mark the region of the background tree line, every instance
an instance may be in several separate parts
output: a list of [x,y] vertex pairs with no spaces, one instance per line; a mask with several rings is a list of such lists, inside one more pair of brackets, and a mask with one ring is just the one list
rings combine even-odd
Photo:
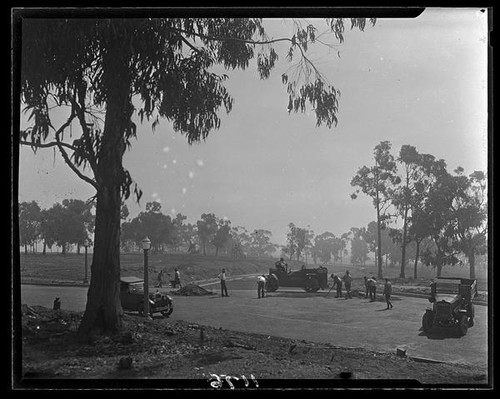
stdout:
[[41,209],[36,201],[26,202],[19,203],[19,225],[20,245],[24,247],[24,253],[36,252],[37,243],[41,242],[43,246],[42,253],[45,254],[47,249],[51,249],[54,245],[61,248],[61,252],[65,255],[70,245],[76,245],[78,254],[80,251],[80,247],[84,245],[85,240],[91,243],[95,225],[95,218],[91,211],[94,206],[92,202],[88,203],[77,199],[65,199],[60,203],[55,203],[50,209]]
[[[196,223],[186,222],[187,217],[179,213],[174,217],[162,213],[161,203],[155,201],[146,203],[145,209],[134,218],[130,218],[127,206],[122,204],[120,215],[122,221],[120,239],[122,252],[141,251],[141,241],[147,236],[151,241],[151,252],[165,252],[169,251],[208,254],[217,256],[221,254],[237,258],[248,256],[253,257],[272,257],[279,246],[271,242],[272,234],[269,230],[257,229],[252,232],[241,226],[232,227],[230,219],[217,217],[214,213],[204,213]],[[51,249],[55,245],[65,254],[71,245],[76,245],[78,254],[86,239],[91,245],[95,226],[94,203],[75,199],[66,199],[59,203],[55,203],[50,209],[41,209],[36,201],[19,203],[19,221],[20,243],[26,253],[37,252],[37,245],[40,241],[43,246],[42,253],[46,253],[47,248]]]
[[455,265],[461,261],[460,256],[466,256],[470,269],[470,277],[475,279],[475,260],[477,255],[485,254],[487,250],[487,239],[488,223],[487,178],[483,171],[475,171],[467,176],[462,167],[457,167],[451,174],[447,169],[447,163],[442,159],[437,159],[431,154],[419,153],[416,148],[410,145],[403,145],[396,157],[391,152],[391,142],[382,140],[374,149],[372,166],[362,166],[353,178],[350,184],[357,189],[351,196],[354,200],[360,192],[371,198],[376,214],[376,220],[365,233],[365,239],[375,253],[378,270],[378,276],[382,278],[382,257],[384,253],[383,235],[388,234],[394,242],[399,244],[401,250],[400,277],[406,278],[405,266],[408,260],[407,249],[409,244],[415,244],[414,263],[414,275],[416,279],[417,263],[420,259],[424,264],[435,267],[437,276],[441,276],[442,267],[449,265]]

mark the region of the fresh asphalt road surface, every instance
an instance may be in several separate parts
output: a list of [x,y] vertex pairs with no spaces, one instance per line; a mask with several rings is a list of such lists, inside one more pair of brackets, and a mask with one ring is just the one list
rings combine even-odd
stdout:
[[[388,311],[381,297],[375,302],[356,297],[348,300],[335,298],[333,289],[327,296],[327,291],[310,294],[295,288],[282,288],[258,300],[255,278],[227,282],[230,297],[221,298],[218,283],[203,286],[216,294],[209,296],[173,296],[175,310],[169,319],[180,320],[247,332],[272,335],[345,347],[360,347],[379,352],[395,352],[398,347],[405,348],[408,356],[451,362],[465,363],[486,368],[488,360],[488,327],[487,306],[475,305],[475,324],[464,337],[459,337],[454,328],[440,330],[428,336],[420,330],[422,314],[429,305],[427,299],[394,295],[392,299],[394,308]],[[87,289],[83,287],[65,287],[22,285],[20,301],[24,304],[51,307],[55,296],[60,297],[64,309],[78,311],[84,310],[86,301]]]

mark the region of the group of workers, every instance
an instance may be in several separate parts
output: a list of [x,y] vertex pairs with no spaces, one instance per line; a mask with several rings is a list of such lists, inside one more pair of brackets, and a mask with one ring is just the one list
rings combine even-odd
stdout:
[[[174,288],[178,288],[176,287],[182,288],[182,285],[180,279],[180,273],[177,267],[174,270],[174,280],[169,281],[173,287]],[[154,286],[157,288],[162,288],[163,286],[163,277],[164,271],[165,270],[161,269],[157,276],[157,284]]]
[[[348,269],[342,278],[333,273],[330,276],[333,281],[332,289],[336,287],[336,298],[342,298],[342,285],[344,285],[346,292],[345,299],[352,299],[351,289],[352,283],[352,277]],[[376,301],[377,279],[373,276],[369,278],[364,275],[365,294],[366,298],[370,298],[370,302]],[[386,278],[385,281],[383,295],[386,301],[387,306],[386,310],[394,308],[390,299],[392,292],[392,285],[389,279]],[[258,298],[265,298],[265,290],[266,278],[264,274],[257,276],[257,282]],[[221,286],[221,296],[229,297],[226,284],[226,272],[223,268],[221,272],[218,276]],[[175,289],[177,285],[181,288],[180,273],[176,267],[174,273],[174,279],[171,282]],[[286,270],[287,266],[282,257],[275,265],[279,269]],[[162,281],[163,269],[158,274],[158,282],[156,287],[162,287]]]
[[[331,279],[333,280],[333,284],[332,288],[336,287],[336,291],[337,293],[336,298],[342,298],[342,285],[343,283],[346,290],[346,294],[345,298],[348,299],[352,298],[351,292],[352,278],[348,269],[345,274],[342,278],[335,274],[331,274]],[[374,302],[376,299],[377,283],[377,279],[373,276],[369,278],[366,276],[364,276],[365,293],[365,297],[370,299],[370,302]],[[386,301],[387,307],[386,309],[392,309],[393,307],[392,303],[390,300],[392,293],[392,285],[389,279],[386,278],[384,286],[383,295]]]

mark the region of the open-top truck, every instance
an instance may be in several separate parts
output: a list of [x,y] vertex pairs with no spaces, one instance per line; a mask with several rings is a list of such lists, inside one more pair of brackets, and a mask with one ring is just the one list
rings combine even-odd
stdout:
[[474,307],[472,301],[477,295],[477,287],[476,280],[470,279],[448,277],[446,278],[437,278],[430,284],[431,292],[428,299],[432,306],[426,310],[422,318],[422,327],[425,333],[429,333],[435,327],[458,327],[459,334],[462,336],[466,335],[468,328],[474,326]]
[[301,269],[293,271],[286,266],[284,267],[269,268],[269,274],[266,278],[266,282],[265,287],[267,292],[274,292],[280,287],[301,287],[307,292],[316,292],[320,289],[324,289],[328,288],[328,271],[326,267],[310,268],[306,268],[304,264]]

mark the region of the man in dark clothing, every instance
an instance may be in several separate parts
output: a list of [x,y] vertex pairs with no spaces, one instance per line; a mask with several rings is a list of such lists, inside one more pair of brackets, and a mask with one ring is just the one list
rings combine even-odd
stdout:
[[368,289],[370,300],[370,302],[372,302],[376,300],[376,281],[373,277],[366,280],[368,281],[366,282]]
[[163,272],[163,268],[158,274],[157,279],[157,283],[156,287],[160,287],[161,289],[162,285],[163,281],[162,282]]
[[221,295],[222,297],[226,296],[227,297],[229,296],[228,293],[226,285],[226,273],[225,269],[222,269],[222,271],[219,275],[218,277],[219,277],[221,285]]
[[352,278],[350,275],[350,272],[347,270],[345,275],[343,276],[342,280],[344,281],[344,285],[346,289],[346,299],[352,299],[351,292],[350,293],[351,288]]
[[385,309],[393,308],[393,306],[390,300],[390,299],[392,292],[392,285],[390,281],[386,277],[385,282],[384,289],[383,293],[387,304],[387,308]]
[[280,271],[284,273],[286,272],[287,266],[287,265],[282,257],[281,257],[279,261],[275,263],[276,268]]
[[376,301],[377,282],[377,280],[375,276],[372,276],[371,278],[373,281],[372,287],[373,301]]

